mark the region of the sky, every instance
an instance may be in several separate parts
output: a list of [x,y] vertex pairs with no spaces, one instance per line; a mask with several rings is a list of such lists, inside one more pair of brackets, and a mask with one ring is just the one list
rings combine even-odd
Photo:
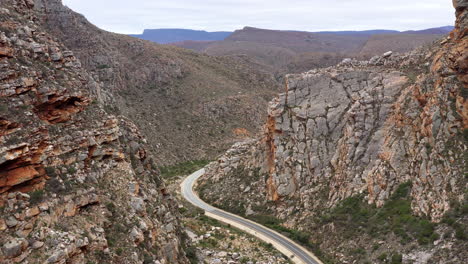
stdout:
[[91,22],[101,28],[113,32],[131,34],[139,34],[145,29],[170,28],[180,28],[213,31],[231,31],[249,26],[268,29],[310,31],[347,30],[389,29],[400,30],[413,30],[450,25],[454,25],[455,15],[451,0],[204,0],[200,1],[192,0],[63,0],[63,3],[75,11],[84,15]]

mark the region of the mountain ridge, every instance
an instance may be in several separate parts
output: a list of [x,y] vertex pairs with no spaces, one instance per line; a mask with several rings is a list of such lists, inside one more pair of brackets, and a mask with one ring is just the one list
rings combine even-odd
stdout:
[[395,33],[396,34],[401,33],[424,34],[446,34],[453,30],[454,26],[445,26],[425,29],[417,30],[406,30],[402,31],[382,29],[364,30],[361,31],[357,30],[331,31],[307,31],[285,30],[264,29],[247,26],[242,29],[231,31],[210,31],[189,29],[177,28],[151,29],[144,29],[143,34],[129,34],[129,36],[152,41],[161,44],[172,44],[185,41],[217,41],[224,40],[236,31],[249,30],[265,30],[283,32],[294,32],[311,33],[322,34],[345,35],[371,35]]
[[210,41],[223,40],[233,32],[218,31],[214,32],[209,32],[202,30],[180,29],[145,29],[142,34],[130,34],[129,36],[152,41],[157,43],[164,44],[183,41],[187,40],[200,41]]

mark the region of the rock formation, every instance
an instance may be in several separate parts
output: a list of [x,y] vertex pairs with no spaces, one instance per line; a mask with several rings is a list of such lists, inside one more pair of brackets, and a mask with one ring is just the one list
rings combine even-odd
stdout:
[[184,242],[178,217],[177,204],[166,190],[157,170],[146,140],[135,125],[124,117],[107,114],[102,104],[104,95],[101,86],[67,47],[41,25],[42,14],[38,15],[36,8],[39,1],[23,0],[0,0],[0,253],[0,263],[188,263],[183,250]]
[[[406,54],[385,53],[368,61],[344,60],[338,66],[287,76],[285,84],[286,91],[270,103],[264,133],[259,139],[237,144],[217,161],[211,164],[205,178],[200,187],[201,195],[224,208],[238,209],[237,213],[254,214],[260,212],[267,212],[284,220],[288,226],[305,230],[313,226],[313,219],[351,197],[362,196],[367,203],[382,208],[401,186],[410,181],[411,185],[409,197],[413,214],[438,222],[458,203],[462,203],[466,200],[467,106],[467,69],[468,43],[466,22],[467,2],[462,0],[454,2],[457,14],[457,26],[448,38],[427,48],[422,48]],[[335,248],[322,248],[342,261],[354,260],[352,257],[337,257],[340,250]],[[326,237],[321,242],[325,244],[332,239],[341,239],[338,235]]]

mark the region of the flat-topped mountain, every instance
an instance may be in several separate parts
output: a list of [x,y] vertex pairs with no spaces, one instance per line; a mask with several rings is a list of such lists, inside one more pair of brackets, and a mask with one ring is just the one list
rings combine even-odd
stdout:
[[129,36],[152,41],[157,43],[164,44],[184,41],[188,40],[197,41],[212,41],[223,40],[233,32],[209,32],[200,30],[180,29],[145,29],[142,34],[133,34]]
[[266,69],[280,75],[287,73],[298,73],[314,68],[332,66],[347,57],[354,57],[366,59],[390,50],[398,52],[407,52],[422,45],[427,44],[447,34],[454,27],[444,27],[413,31],[377,30],[355,31],[333,31],[313,32],[282,30],[270,30],[251,27],[245,27],[232,33],[223,40],[217,41],[200,41],[188,40],[171,44],[173,45],[194,50],[198,52],[219,56],[246,55],[255,60]]

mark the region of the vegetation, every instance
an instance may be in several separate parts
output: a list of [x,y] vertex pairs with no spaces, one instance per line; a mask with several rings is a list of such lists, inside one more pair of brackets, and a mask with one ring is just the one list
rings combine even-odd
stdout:
[[310,241],[310,234],[306,232],[285,227],[282,225],[283,221],[273,216],[269,215],[253,215],[248,217],[249,219],[279,232],[293,240],[312,250],[316,256],[320,258],[324,263],[330,263],[330,262],[320,249],[318,245],[315,244]]
[[30,193],[29,192],[30,198],[30,203],[33,204],[37,204],[43,201],[44,197],[44,191],[42,190],[37,190]]
[[189,260],[191,264],[196,264],[198,263],[198,259],[196,253],[196,247],[192,246],[185,248],[184,250],[186,254],[186,256]]
[[350,238],[356,235],[356,232],[365,232],[371,235],[383,236],[389,233],[393,233],[400,237],[403,243],[407,243],[413,240],[417,240],[421,245],[430,243],[437,239],[438,235],[434,231],[435,224],[424,218],[413,215],[411,209],[411,202],[409,198],[409,194],[411,187],[411,183],[407,182],[400,185],[383,207],[379,208],[369,205],[364,201],[362,196],[355,196],[344,200],[337,206],[329,212],[322,216],[321,220],[321,224],[334,223],[345,227],[342,235],[346,238]]
[[452,202],[452,209],[444,215],[442,222],[450,226],[454,229],[455,233],[455,238],[462,240],[468,240],[468,236],[466,235],[467,231],[467,225],[466,221],[461,220],[468,215],[468,194],[465,192],[465,200],[461,202]]
[[97,68],[98,69],[104,69],[111,68],[109,65],[105,64],[100,64],[102,65],[98,65]]
[[161,172],[161,176],[164,178],[172,178],[176,176],[188,175],[206,166],[210,161],[206,160],[192,160],[194,161],[190,161],[179,163],[175,165],[160,167],[159,168]]

